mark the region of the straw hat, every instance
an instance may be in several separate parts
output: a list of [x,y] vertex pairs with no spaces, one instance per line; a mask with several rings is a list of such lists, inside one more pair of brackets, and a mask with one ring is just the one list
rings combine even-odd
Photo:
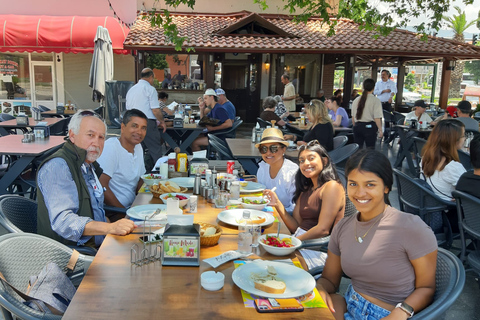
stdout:
[[263,131],[261,142],[255,145],[256,148],[263,144],[274,143],[279,143],[284,145],[288,147],[289,146],[289,142],[284,139],[282,131],[276,128],[268,128]]

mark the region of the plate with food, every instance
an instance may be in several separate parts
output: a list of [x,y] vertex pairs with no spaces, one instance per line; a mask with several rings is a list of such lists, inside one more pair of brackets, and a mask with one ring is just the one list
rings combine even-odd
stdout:
[[259,261],[257,260],[240,266],[233,271],[232,276],[233,282],[241,289],[247,292],[261,297],[272,298],[294,298],[310,293],[315,287],[315,279],[306,271],[293,265],[281,262],[265,261]]
[[248,209],[263,210],[269,202],[270,201],[263,197],[242,197],[241,200],[241,204],[243,208]]
[[271,254],[278,256],[284,256],[288,255],[292,253],[297,249],[301,247],[302,243],[299,239],[290,235],[284,234],[280,234],[277,238],[277,234],[265,234],[259,237],[259,243],[265,250]]
[[[167,181],[169,181],[175,183],[181,187],[186,188],[192,189],[194,187],[194,183],[195,177],[175,177],[177,178],[172,178]],[[206,184],[205,180],[202,180],[202,185],[204,185]]]
[[188,189],[184,187],[179,186],[178,184],[172,181],[168,180],[161,180],[157,186],[157,184],[153,185],[150,187],[150,191],[153,195],[155,198],[159,198],[161,194],[172,193],[179,193],[183,192],[184,193],[188,191]]
[[[243,212],[246,209],[231,209],[220,212],[217,218],[221,221],[227,224],[235,226],[240,226],[244,222],[243,217]],[[250,211],[250,215],[251,219],[246,223],[253,224],[262,226],[266,226],[272,224],[275,220],[274,216],[270,213],[264,212],[257,210],[247,209]]]
[[165,205],[167,203],[167,199],[170,198],[178,199],[179,201],[179,207],[182,208],[186,206],[189,200],[190,196],[189,194],[181,193],[168,193],[160,195],[160,199],[164,202]]
[[[148,221],[156,221],[167,220],[166,208],[166,204],[150,204],[148,205],[142,205],[136,206],[129,208],[126,212],[128,216],[134,219],[144,220],[146,216]],[[154,215],[157,211],[158,213]]]
[[266,186],[262,184],[257,182],[247,181],[241,181],[240,184],[240,193],[249,193],[260,192],[266,189]]

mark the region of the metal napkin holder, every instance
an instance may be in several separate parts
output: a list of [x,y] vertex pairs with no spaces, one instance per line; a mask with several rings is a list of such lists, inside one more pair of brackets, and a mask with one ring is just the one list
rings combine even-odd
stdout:
[[[131,248],[131,257],[130,257],[132,265],[141,266],[157,261],[161,261],[161,256],[162,248],[161,241],[163,240],[163,236],[160,236],[160,240],[156,240],[142,241],[142,247],[135,243]],[[149,220],[146,216],[143,223],[143,230],[142,239],[148,239],[149,235],[153,235],[151,223],[149,227],[147,232],[146,222]],[[157,214],[155,213],[149,217],[151,219]]]

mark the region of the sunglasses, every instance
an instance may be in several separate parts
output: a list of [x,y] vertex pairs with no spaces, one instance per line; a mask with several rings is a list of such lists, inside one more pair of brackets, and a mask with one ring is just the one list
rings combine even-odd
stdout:
[[102,117],[102,116],[95,112],[91,110],[84,110],[80,112],[79,115],[84,117],[87,116],[93,116],[103,121],[104,121]]
[[277,153],[280,148],[280,146],[278,145],[272,145],[268,147],[266,146],[261,146],[258,148],[260,153],[262,154],[266,154],[269,149],[271,153]]
[[301,145],[299,149],[298,148],[299,152],[303,151],[308,148],[315,145],[320,145],[320,142],[319,144],[318,140],[313,140],[304,145]]

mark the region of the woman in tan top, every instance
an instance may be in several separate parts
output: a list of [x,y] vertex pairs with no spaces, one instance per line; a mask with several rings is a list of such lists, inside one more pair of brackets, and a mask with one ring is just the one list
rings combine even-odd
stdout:
[[[333,228],[328,249],[328,255],[322,275],[317,284],[318,291],[334,315],[336,319],[404,319],[425,308],[431,303],[435,290],[435,283],[437,252],[437,241],[431,229],[416,215],[402,212],[389,206],[388,195],[393,185],[393,173],[389,160],[381,153],[374,150],[364,149],[353,155],[346,164],[347,189],[349,198],[359,212],[343,219]],[[336,293],[343,273],[351,277],[351,283],[345,294],[345,298]]]
[[345,209],[345,192],[342,186],[335,168],[325,150],[316,139],[304,145],[301,146],[299,152],[299,169],[295,178],[296,191],[293,200],[296,205],[292,215],[288,214],[284,206],[279,200],[276,194],[270,190],[265,190],[264,193],[270,200],[270,205],[274,206],[288,228],[293,233],[301,240],[321,238],[329,235],[333,227],[339,220],[343,218]]

